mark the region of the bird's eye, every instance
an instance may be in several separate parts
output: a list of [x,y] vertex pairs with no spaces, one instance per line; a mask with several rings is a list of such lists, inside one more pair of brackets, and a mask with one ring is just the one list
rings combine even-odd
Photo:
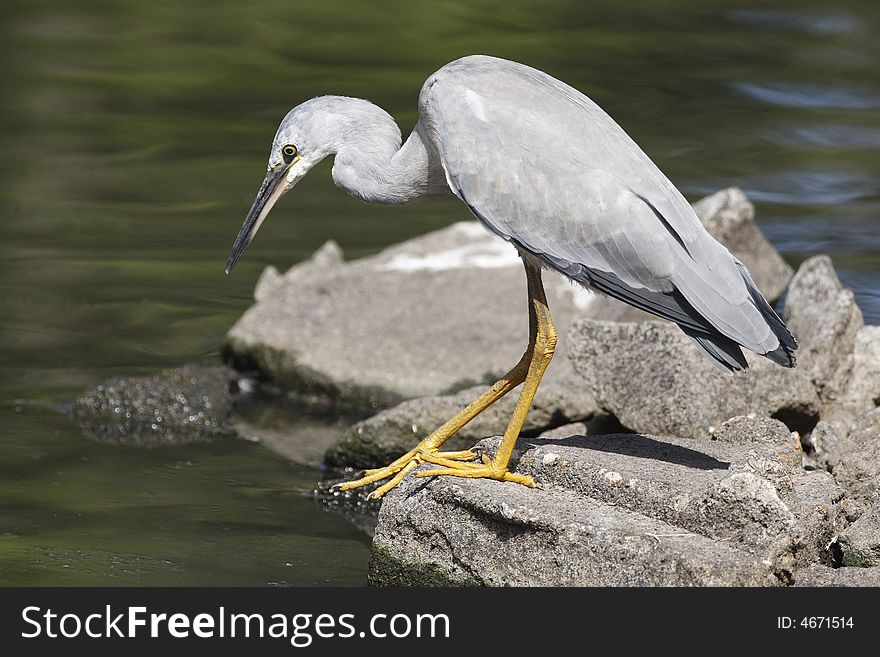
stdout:
[[297,148],[292,145],[287,145],[282,148],[282,154],[284,158],[285,162],[291,162],[292,158],[296,156],[297,152]]

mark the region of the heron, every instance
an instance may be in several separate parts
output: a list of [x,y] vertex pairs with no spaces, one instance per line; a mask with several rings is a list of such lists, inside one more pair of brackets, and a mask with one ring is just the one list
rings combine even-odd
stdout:
[[[405,142],[393,117],[368,100],[338,96],[317,96],[291,109],[278,127],[269,154],[267,174],[233,244],[225,271],[230,273],[278,200],[324,158],[334,156],[332,178],[336,186],[367,203],[400,204],[424,198],[455,195],[487,230],[516,246],[525,270],[529,320],[529,343],[520,361],[473,402],[388,466],[365,471],[360,478],[340,485],[345,491],[386,480],[370,494],[375,498],[383,496],[419,465],[428,464],[414,475],[483,478],[535,487],[533,478],[509,470],[511,455],[540,381],[553,356],[558,339],[542,284],[542,270],[553,269],[577,283],[677,324],[709,360],[726,373],[748,368],[742,346],[784,367],[794,367],[797,342],[755,284],[745,266],[708,233],[686,199],[625,131],[591,99],[571,86],[533,67],[490,56],[472,54],[445,65],[427,78],[418,97],[418,120]],[[444,443],[474,417],[517,387],[523,386],[499,446],[492,458],[469,450],[440,451]]]

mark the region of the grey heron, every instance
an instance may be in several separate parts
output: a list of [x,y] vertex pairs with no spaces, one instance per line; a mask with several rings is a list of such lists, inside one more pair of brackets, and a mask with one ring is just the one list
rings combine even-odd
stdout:
[[[745,266],[707,232],[681,193],[612,118],[581,92],[543,72],[518,63],[487,56],[468,56],[445,65],[427,79],[418,95],[419,119],[405,142],[393,117],[367,100],[336,96],[314,97],[291,110],[282,121],[271,145],[267,174],[231,250],[226,272],[235,266],[275,203],[324,157],[334,156],[332,175],[335,185],[365,202],[396,204],[431,196],[456,195],[488,230],[513,244],[522,256],[527,281],[530,333],[529,344],[521,360],[481,396],[389,466],[366,471],[360,479],[341,485],[347,490],[387,479],[372,495],[380,498],[421,462],[440,466],[419,472],[416,476],[482,477],[534,486],[533,478],[508,471],[512,451],[543,374],[554,353],[557,338],[542,285],[542,269],[552,268],[578,283],[676,323],[717,367],[728,372],[748,367],[741,346],[788,367],[795,366],[796,341],[757,288]],[[523,388],[495,456],[477,461],[472,451],[440,452],[443,443],[484,409],[521,384]]]

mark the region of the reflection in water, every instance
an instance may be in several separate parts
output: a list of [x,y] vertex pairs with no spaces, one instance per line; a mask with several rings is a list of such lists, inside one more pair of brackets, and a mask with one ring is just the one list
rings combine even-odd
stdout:
[[767,134],[772,136],[787,146],[795,147],[802,146],[815,146],[834,149],[866,149],[875,150],[880,149],[880,126],[870,127],[839,125],[817,125],[806,127],[789,127],[785,126],[769,129]]
[[880,109],[880,97],[866,90],[827,86],[805,83],[801,84],[785,83],[758,83],[735,82],[733,88],[744,95],[764,102],[783,106],[809,108],[854,109]]
[[856,16],[845,11],[838,11],[822,9],[792,9],[788,10],[770,9],[748,9],[746,10],[731,10],[726,15],[732,20],[752,25],[759,28],[787,31],[799,31],[817,35],[836,35],[854,32],[862,25]]
[[837,206],[862,201],[869,201],[880,196],[880,177],[859,171],[843,171],[828,169],[818,170],[791,170],[779,172],[767,172],[762,175],[737,177],[733,179],[720,180],[706,190],[735,184],[742,187],[752,201],[793,206]]
[[321,473],[314,467],[296,466],[258,445],[231,439],[146,453],[91,443],[39,401],[66,401],[109,376],[146,374],[187,362],[215,363],[225,331],[249,304],[255,279],[266,263],[284,270],[333,237],[351,258],[465,218],[461,204],[447,199],[394,208],[365,206],[332,188],[327,162],[284,200],[257,238],[261,244],[229,278],[223,275],[226,253],[263,173],[272,133],[287,109],[316,94],[334,93],[368,98],[392,112],[406,133],[415,122],[417,92],[428,74],[460,55],[483,52],[530,63],[580,88],[607,109],[685,192],[713,191],[721,184],[738,184],[753,192],[762,228],[793,265],[817,251],[828,251],[872,323],[880,322],[880,254],[877,137],[880,120],[880,3],[804,2],[781,11],[728,0],[652,2],[509,1],[421,3],[393,0],[383,4],[265,0],[244,4],[127,3],[49,1],[0,7],[0,68],[6,85],[0,127],[0,208],[5,232],[0,247],[0,336],[6,349],[0,352],[0,516],[0,583],[363,583],[368,549],[364,536],[340,517],[319,510],[305,496]]

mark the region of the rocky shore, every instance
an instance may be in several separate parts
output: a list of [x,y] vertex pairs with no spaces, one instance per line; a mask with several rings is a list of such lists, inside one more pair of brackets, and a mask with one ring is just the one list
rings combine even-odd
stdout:
[[[373,585],[612,585],[877,586],[880,576],[880,327],[865,325],[851,291],[842,286],[828,256],[810,257],[794,272],[764,238],[754,222],[754,208],[738,189],[727,189],[694,205],[706,227],[748,266],[758,286],[773,303],[784,297],[784,318],[800,343],[798,368],[788,371],[755,356],[748,371],[733,376],[719,373],[676,327],[604,297],[594,296],[548,271],[544,280],[560,336],[559,349],[541,387],[515,454],[515,470],[534,476],[539,490],[481,480],[408,478],[383,500],[375,532],[369,579]],[[232,433],[263,441],[289,458],[339,469],[380,466],[406,451],[517,361],[527,340],[525,281],[515,250],[473,222],[463,222],[349,263],[332,241],[284,275],[269,267],[257,283],[255,303],[229,331],[224,356],[234,368],[180,369],[153,378],[110,381],[73,404],[72,416],[97,438],[152,447],[178,440],[209,440]],[[511,411],[513,398],[495,405],[461,432],[451,448],[471,447],[491,453]],[[255,412],[253,380],[240,372],[253,372],[283,412]],[[317,406],[359,421],[309,424],[299,409]],[[327,496],[333,505],[361,504],[361,496]]]

